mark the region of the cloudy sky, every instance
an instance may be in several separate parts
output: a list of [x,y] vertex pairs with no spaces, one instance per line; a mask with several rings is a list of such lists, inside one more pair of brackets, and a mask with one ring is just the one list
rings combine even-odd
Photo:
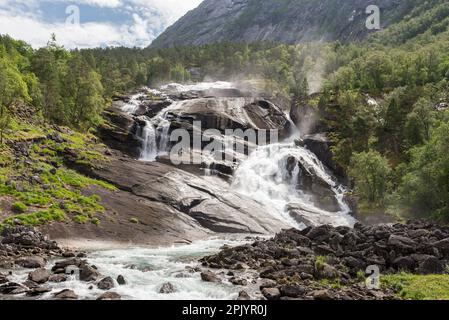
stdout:
[[131,47],[136,46],[141,47],[148,46],[154,38],[188,11],[198,6],[203,0],[0,0],[0,34],[8,34],[17,39],[25,40],[35,47],[45,46],[51,34],[55,32],[58,42],[68,48],[81,48],[122,45]]

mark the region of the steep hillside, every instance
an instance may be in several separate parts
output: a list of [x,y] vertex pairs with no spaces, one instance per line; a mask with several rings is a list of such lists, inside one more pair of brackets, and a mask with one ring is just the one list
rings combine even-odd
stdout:
[[365,22],[368,16],[366,12],[367,5],[376,4],[381,8],[381,24],[384,28],[402,19],[408,15],[420,14],[422,8],[442,1],[436,0],[424,2],[413,0],[381,0],[377,1],[367,0],[216,0],[206,0],[196,9],[191,11],[169,28],[158,38],[153,42],[152,47],[167,47],[183,45],[200,45],[225,40],[250,42],[255,41],[273,41],[289,43],[295,43],[319,40],[336,40],[349,41],[362,39],[372,32],[365,27]]

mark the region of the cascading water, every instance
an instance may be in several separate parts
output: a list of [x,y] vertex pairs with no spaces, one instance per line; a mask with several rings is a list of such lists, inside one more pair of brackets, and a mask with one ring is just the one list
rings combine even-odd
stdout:
[[157,153],[158,148],[157,147],[157,134],[156,129],[153,124],[149,120],[145,120],[145,125],[142,130],[143,146],[140,158],[143,161],[155,161],[158,154]]
[[[314,154],[305,148],[297,146],[293,143],[277,143],[266,146],[261,146],[248,157],[238,168],[235,173],[232,188],[236,191],[252,198],[272,209],[273,215],[295,227],[305,227],[291,217],[287,209],[289,205],[296,205],[307,220],[314,224],[352,225],[355,221],[349,214],[349,209],[343,200],[343,190],[326,171],[323,165]],[[337,212],[331,212],[318,208],[310,195],[297,188],[300,177],[299,163],[330,186],[341,210]],[[292,171],[288,171],[288,161],[292,158],[296,159],[297,163]]]

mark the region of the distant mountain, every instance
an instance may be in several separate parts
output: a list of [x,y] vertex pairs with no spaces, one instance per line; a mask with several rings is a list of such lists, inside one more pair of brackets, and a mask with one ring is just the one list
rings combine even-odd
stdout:
[[434,0],[425,1],[419,0],[205,0],[200,6],[189,12],[161,35],[153,42],[152,47],[168,47],[184,45],[199,45],[227,40],[251,42],[256,41],[275,41],[287,43],[297,43],[320,40],[327,41],[332,40],[351,41],[363,39],[372,32],[366,28],[365,23],[368,16],[365,9],[370,5],[378,5],[381,11],[381,27],[384,28],[396,22],[400,21],[408,15],[415,14],[415,7],[442,1]]

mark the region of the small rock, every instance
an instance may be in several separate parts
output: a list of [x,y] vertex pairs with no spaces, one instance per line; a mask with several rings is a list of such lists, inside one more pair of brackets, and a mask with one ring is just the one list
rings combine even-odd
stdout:
[[221,281],[216,274],[210,271],[206,271],[201,273],[201,279],[206,282],[220,283]]
[[248,282],[246,279],[233,277],[229,280],[233,285],[240,286],[245,286],[249,283]]
[[121,295],[115,292],[107,292],[103,294],[96,300],[121,300]]
[[163,284],[159,292],[159,293],[164,294],[170,294],[175,292],[176,291],[174,286],[170,283],[168,282]]
[[27,296],[39,296],[46,293],[51,292],[51,289],[47,287],[37,287],[32,289],[27,292]]
[[98,288],[106,291],[111,289],[115,287],[114,281],[111,277],[107,277],[103,279],[97,284],[97,286]]
[[274,288],[264,288],[262,291],[263,296],[268,300],[277,300],[280,298],[281,294],[279,290],[280,289]]
[[48,281],[50,276],[50,274],[45,268],[41,268],[34,271],[29,274],[28,279],[36,283],[41,284],[42,284]]
[[331,294],[329,290],[317,290],[313,292],[312,295],[315,300],[331,300],[333,299],[333,295]]
[[251,300],[251,298],[247,292],[245,291],[240,291],[237,300],[241,300],[243,301],[247,300]]
[[72,290],[66,289],[54,294],[54,296],[56,299],[67,300],[74,300],[78,299],[78,295]]
[[48,280],[49,282],[58,283],[64,282],[67,281],[67,276],[63,274],[53,274],[52,276],[51,274]]
[[75,253],[70,251],[67,251],[63,252],[62,256],[65,258],[71,258],[75,257]]
[[117,283],[120,285],[126,285],[127,282],[126,281],[124,277],[125,276],[119,275],[117,278]]

